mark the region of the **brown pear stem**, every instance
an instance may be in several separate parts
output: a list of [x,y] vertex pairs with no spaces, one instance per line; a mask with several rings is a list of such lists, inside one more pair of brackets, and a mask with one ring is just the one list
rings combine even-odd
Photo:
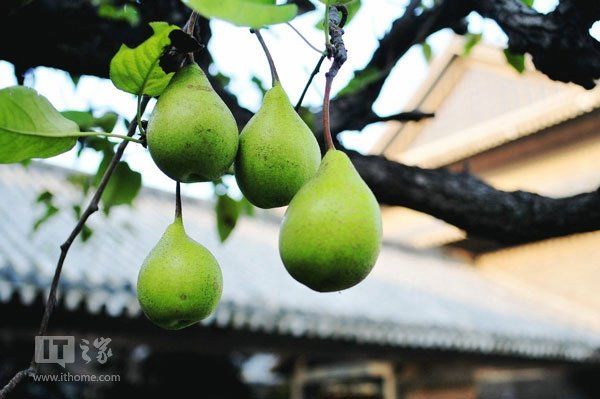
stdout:
[[180,183],[178,180],[176,183],[176,194],[175,219],[182,219],[182,207],[181,194]]
[[323,111],[323,125],[324,135],[328,150],[335,150],[335,145],[333,141],[331,132],[330,123],[330,97],[332,84],[334,76],[328,73],[326,75],[326,82],[324,94]]
[[[198,14],[194,11],[193,11],[188,19],[188,20],[184,26],[184,31],[189,35],[193,37],[194,37],[194,33],[197,21]],[[193,52],[191,52],[187,54],[187,58],[189,62],[189,63],[193,64],[195,61]]]
[[259,30],[260,29],[251,29],[251,33],[254,33],[259,41],[268,61],[272,79],[272,86],[279,82],[279,78],[275,64],[270,52]]

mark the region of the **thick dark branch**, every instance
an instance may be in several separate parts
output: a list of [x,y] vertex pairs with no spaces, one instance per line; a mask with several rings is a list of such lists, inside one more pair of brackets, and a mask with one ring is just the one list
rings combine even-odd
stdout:
[[451,172],[445,169],[423,169],[394,162],[380,156],[367,156],[351,151],[347,151],[352,161],[381,204],[407,207],[436,217],[464,230],[470,235],[508,244],[520,243],[576,233],[600,230],[600,191],[596,191],[564,198],[551,198],[523,191],[507,192],[496,189],[471,174]]
[[382,71],[380,77],[353,94],[337,98],[332,101],[331,128],[335,134],[345,130],[359,130],[368,124],[373,113],[372,105],[377,98],[389,73],[399,60],[412,46],[438,30],[449,27],[460,33],[464,33],[464,19],[472,10],[497,22],[508,36],[511,50],[515,52],[530,53],[537,68],[554,80],[576,83],[587,88],[593,88],[595,84],[594,80],[600,79],[600,44],[589,34],[589,29],[594,22],[600,19],[600,3],[596,1],[576,0],[562,1],[555,11],[547,15],[542,14],[524,5],[521,0],[482,1],[478,0],[446,0],[437,6],[418,15],[414,12],[419,0],[410,2],[403,16],[394,22],[389,32],[380,40],[378,48],[365,68],[366,70]]
[[509,47],[514,52],[531,54],[533,61],[537,68],[555,80],[576,83],[589,89],[595,87],[595,80],[600,79],[600,43],[590,35],[589,30],[592,24],[600,18],[600,2],[576,0],[564,1],[550,14],[541,14],[526,6],[519,0],[473,1],[473,9],[483,16],[495,20],[509,37]]

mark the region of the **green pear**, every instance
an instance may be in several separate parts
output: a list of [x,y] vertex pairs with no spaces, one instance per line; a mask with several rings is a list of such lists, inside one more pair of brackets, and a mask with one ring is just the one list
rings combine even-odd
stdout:
[[217,180],[228,170],[234,161],[238,146],[238,128],[233,115],[212,87],[205,74],[196,63],[184,67],[176,73],[158,100],[149,121],[147,129],[147,142],[149,151],[156,165],[168,176],[177,181],[185,183]]
[[345,153],[335,150],[328,150],[316,175],[298,193],[290,203],[282,223],[279,238],[279,249],[281,258],[287,270],[294,279],[316,291],[325,292],[344,290],[361,282],[371,271],[377,259],[381,247],[382,233],[381,215],[379,205],[371,191],[359,175]]
[[239,149],[234,166],[237,183],[242,192],[251,203],[260,208],[273,208],[287,205],[302,186],[315,175],[320,163],[320,150],[317,142],[310,129],[295,111],[279,81],[265,94],[262,107],[241,132]]
[[181,217],[176,217],[175,221],[167,228],[162,237],[145,260],[139,273],[137,285],[137,294],[142,310],[151,321],[162,328],[173,330],[184,328],[197,322],[207,317],[215,310],[222,292],[222,276],[220,268],[215,258],[207,249],[190,238],[185,232]]

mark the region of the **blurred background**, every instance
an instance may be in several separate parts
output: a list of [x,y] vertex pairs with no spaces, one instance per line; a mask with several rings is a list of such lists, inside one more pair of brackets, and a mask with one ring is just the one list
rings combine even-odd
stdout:
[[[238,202],[241,196],[231,176],[219,184],[205,183],[184,185],[187,232],[213,252],[224,270],[224,297],[215,314],[197,326],[174,332],[160,330],[145,319],[135,298],[135,283],[140,264],[172,218],[174,183],[158,170],[143,147],[129,145],[124,158],[129,169],[120,176],[124,188],[91,220],[82,240],[76,241],[63,270],[60,301],[50,325],[50,334],[74,336],[77,342],[108,336],[113,355],[105,362],[78,360],[66,369],[72,374],[119,375],[119,382],[30,382],[20,387],[11,397],[46,398],[162,397],[179,391],[205,398],[228,398],[587,399],[600,398],[600,233],[593,232],[511,246],[467,236],[463,231],[430,216],[401,207],[383,207],[384,247],[373,273],[359,286],[340,293],[318,294],[292,280],[282,266],[277,249],[278,225],[284,210],[265,211],[250,209],[236,212],[233,226],[224,235],[214,209],[224,196]],[[424,45],[413,46],[394,68],[373,108],[384,115],[417,109],[436,114],[435,118],[406,123],[390,122],[372,124],[360,131],[345,131],[340,137],[344,146],[419,167],[470,171],[499,189],[528,191],[559,197],[595,190],[600,180],[600,91],[554,81],[537,71],[526,56],[521,66],[506,62],[506,37],[497,25],[474,14],[468,18],[470,35],[458,36],[448,28],[429,37]],[[0,166],[0,382],[27,365],[61,241],[67,236],[93,188],[93,177],[113,144],[102,139],[48,160]],[[123,133],[136,108],[136,98],[115,88],[108,79],[43,67],[24,69],[13,60],[0,62],[0,88],[22,83],[45,95],[59,111],[77,111],[90,116],[93,126],[115,125],[115,132]],[[214,60],[208,72],[222,80],[243,106],[255,112],[271,77],[257,41],[246,29],[211,20],[212,37],[208,45]],[[365,1],[345,31],[349,58],[334,84],[334,93],[346,88],[355,71],[364,67],[392,22],[403,13],[406,1]],[[286,25],[275,25],[264,32],[286,90],[294,103],[319,56]],[[322,41],[321,12],[307,12],[292,22],[317,47]],[[319,109],[325,81],[321,73],[308,90],[305,107]],[[534,8],[544,13],[553,10],[557,1],[535,0]],[[52,374],[66,371],[59,366],[44,365],[42,371]],[[130,4],[126,23],[137,23]],[[600,25],[596,22],[591,33],[600,39]]]

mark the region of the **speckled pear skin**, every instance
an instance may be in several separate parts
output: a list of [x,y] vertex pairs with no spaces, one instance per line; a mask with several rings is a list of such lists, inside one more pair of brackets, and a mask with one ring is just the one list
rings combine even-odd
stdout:
[[279,238],[279,249],[281,258],[287,270],[297,281],[318,292],[328,292],[344,290],[361,282],[371,271],[377,259],[381,247],[382,231],[380,208],[373,194],[357,172],[345,153],[335,150],[329,150],[324,157],[318,172],[298,193],[291,202],[287,210],[281,226]]
[[211,181],[218,179],[228,170],[234,161],[238,146],[238,128],[233,115],[212,87],[205,74],[196,63],[183,68],[176,73],[158,100],[149,121],[147,129],[147,140],[149,152],[157,166],[170,178],[185,183]]
[[237,183],[242,192],[251,203],[258,207],[267,209],[287,205],[302,186],[315,175],[320,163],[320,148],[311,130],[295,111],[280,83],[278,81],[265,95],[262,107],[241,132],[239,149],[234,166]]
[[177,219],[168,227],[160,240],[144,261],[139,274],[137,284],[137,296],[142,309],[146,316],[155,324],[165,329],[176,330],[189,326],[207,317],[214,312],[222,293],[222,276],[220,268],[215,258],[207,249],[187,236],[181,218]]

